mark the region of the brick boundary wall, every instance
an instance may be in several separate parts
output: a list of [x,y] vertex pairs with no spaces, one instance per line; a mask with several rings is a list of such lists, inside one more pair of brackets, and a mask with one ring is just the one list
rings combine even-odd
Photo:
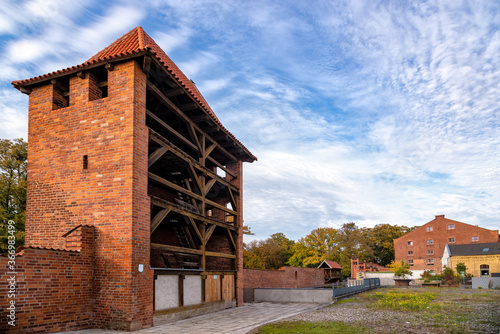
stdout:
[[249,303],[254,302],[254,288],[301,288],[322,285],[324,284],[324,272],[322,269],[312,268],[290,267],[283,267],[278,270],[247,269],[243,269],[242,273],[244,302]]
[[[9,269],[8,258],[0,256],[0,332],[17,334],[32,333],[46,333],[91,328],[93,320],[92,306],[93,294],[94,228],[90,226],[79,226],[66,233],[66,249],[54,249],[27,247],[17,254],[15,260],[15,298],[9,298],[10,286],[7,280],[12,276]],[[15,326],[9,325],[10,303],[15,300]]]

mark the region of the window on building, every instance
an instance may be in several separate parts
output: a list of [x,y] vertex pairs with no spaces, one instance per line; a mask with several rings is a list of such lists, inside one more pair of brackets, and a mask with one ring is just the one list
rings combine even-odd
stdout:
[[409,265],[412,266],[414,265],[413,259],[409,259],[408,262]]
[[489,248],[483,248],[483,252],[488,252],[489,250]]
[[408,251],[408,256],[413,256],[413,251]]
[[430,232],[433,231],[433,226],[427,226],[426,228],[426,232]]
[[472,242],[476,242],[479,241],[479,236],[472,236]]
[[433,243],[433,239],[428,239],[427,241],[427,245],[432,245]]
[[489,277],[490,275],[489,265],[485,264],[481,264],[483,265],[480,265],[480,276],[483,277]]
[[455,243],[455,238],[453,237],[449,237],[448,240],[449,243]]
[[427,265],[434,265],[434,259],[427,259]]
[[448,224],[447,227],[448,230],[451,230],[455,228],[455,225],[453,224]]
[[408,241],[407,244],[409,246],[413,246],[413,241]]
[[427,254],[429,255],[433,255],[434,253],[434,251],[432,250],[427,250]]

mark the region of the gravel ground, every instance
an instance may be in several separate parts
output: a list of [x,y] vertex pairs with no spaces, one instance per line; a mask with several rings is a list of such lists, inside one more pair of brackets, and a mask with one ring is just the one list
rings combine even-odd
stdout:
[[[304,313],[286,320],[291,321],[320,322],[338,321],[356,324],[362,324],[369,328],[369,333],[489,333],[500,334],[500,290],[473,290],[446,288],[437,289],[433,288],[430,292],[436,293],[437,298],[432,302],[442,304],[442,311],[396,311],[385,309],[376,309],[368,307],[373,301],[367,297],[370,292],[351,297],[343,302],[315,311]],[[380,289],[376,292],[387,291],[387,289]]]

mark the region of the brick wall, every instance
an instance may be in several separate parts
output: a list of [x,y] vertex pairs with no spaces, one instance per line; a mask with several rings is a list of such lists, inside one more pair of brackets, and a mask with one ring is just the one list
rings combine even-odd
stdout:
[[242,277],[244,293],[244,302],[254,302],[254,288],[299,288],[315,286],[324,284],[324,273],[322,269],[312,268],[288,267],[284,267],[278,270],[245,269],[242,270]]
[[[93,274],[94,228],[87,226],[79,226],[66,237],[68,241],[68,248],[73,248],[73,251],[32,248],[25,248],[15,259],[16,275],[15,273],[16,289],[14,299],[8,298],[9,287],[6,282],[12,275],[8,267],[8,259],[0,256],[0,279],[2,283],[0,289],[0,333],[45,333],[90,328],[92,324],[92,298],[93,294],[92,283]],[[8,309],[11,300],[15,300],[15,309],[16,327],[8,325]],[[75,245],[79,245],[78,250]]]
[[[413,265],[409,270],[432,270],[439,274],[442,269],[442,258],[444,250],[446,244],[468,244],[472,243],[472,236],[478,236],[478,243],[497,242],[499,239],[498,230],[490,230],[445,218],[444,215],[438,215],[435,219],[395,240],[394,239],[395,253],[395,259],[399,262],[402,258],[407,262],[413,259]],[[433,264],[428,264],[428,259],[434,260]],[[448,238],[454,238],[454,243],[450,242]],[[447,225],[453,225],[453,229],[449,229]],[[413,252],[413,256],[408,254],[409,251]],[[427,242],[432,239],[432,243]],[[428,253],[432,250],[433,254]],[[410,241],[411,245],[407,245]]]
[[[153,271],[149,270],[150,244],[149,198],[147,194],[147,172],[148,130],[145,124],[146,77],[134,59],[114,65],[114,70],[108,72],[108,97],[98,99],[95,78],[87,72],[84,79],[74,75],[69,78],[69,107],[55,109],[53,101],[57,96],[57,89],[50,84],[33,88],[30,96],[29,111],[28,158],[28,184],[26,230],[26,244],[32,246],[63,248],[64,241],[60,234],[82,223],[96,226],[94,288],[95,327],[129,330],[152,326],[153,320]],[[137,269],[139,264],[143,264],[145,269],[141,274]],[[83,165],[84,155],[88,161],[87,169]]]

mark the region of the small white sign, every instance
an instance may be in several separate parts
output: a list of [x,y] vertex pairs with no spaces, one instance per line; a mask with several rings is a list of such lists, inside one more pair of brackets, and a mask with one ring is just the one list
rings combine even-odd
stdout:
[[213,275],[213,279],[217,279],[217,275]]
[[143,264],[139,264],[138,267],[138,272],[142,273],[144,270],[144,265]]

